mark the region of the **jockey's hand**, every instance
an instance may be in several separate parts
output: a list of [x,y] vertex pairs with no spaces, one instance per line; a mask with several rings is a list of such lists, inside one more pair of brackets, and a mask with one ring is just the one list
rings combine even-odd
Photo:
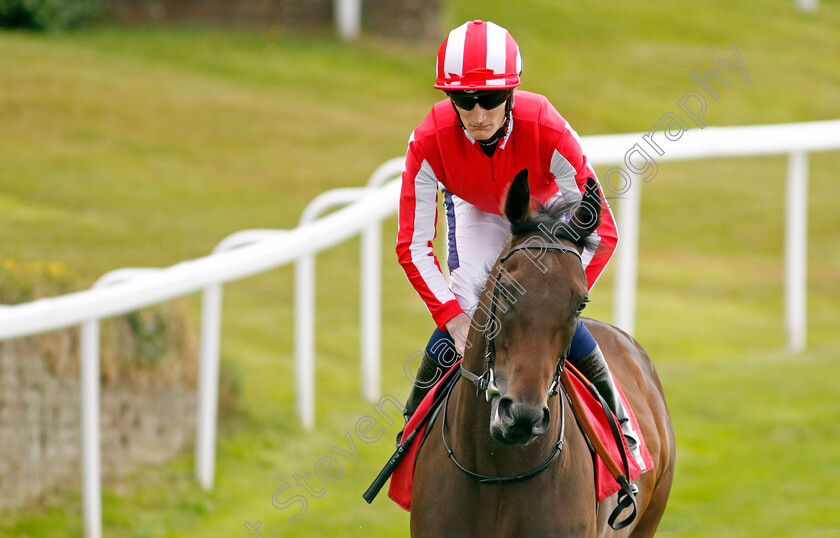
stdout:
[[467,339],[470,323],[470,319],[462,312],[457,315],[445,324],[446,329],[450,334],[455,344],[456,350],[462,357],[467,346]]

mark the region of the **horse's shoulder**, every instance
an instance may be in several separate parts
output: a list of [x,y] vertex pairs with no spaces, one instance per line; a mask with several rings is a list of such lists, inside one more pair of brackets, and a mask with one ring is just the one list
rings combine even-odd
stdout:
[[631,335],[619,328],[606,322],[600,320],[589,318],[582,318],[583,323],[590,331],[595,339],[602,348],[607,347],[635,348],[642,349],[638,343]]
[[646,385],[658,377],[650,357],[638,341],[625,331],[608,323],[599,320],[584,318],[583,323],[590,331],[603,352],[606,359],[619,381],[623,384],[629,375],[636,378],[635,383],[641,385]]

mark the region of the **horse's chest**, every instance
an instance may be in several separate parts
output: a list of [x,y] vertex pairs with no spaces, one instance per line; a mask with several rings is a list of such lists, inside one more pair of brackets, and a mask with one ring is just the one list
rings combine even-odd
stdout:
[[502,486],[494,485],[481,485],[463,480],[463,476],[453,475],[445,479],[438,489],[438,494],[433,502],[422,502],[412,506],[411,524],[413,537],[435,536],[479,536],[487,537],[542,536],[565,536],[586,537],[595,535],[594,502],[584,507],[579,501],[579,497],[565,495],[557,490],[556,484],[538,480]]

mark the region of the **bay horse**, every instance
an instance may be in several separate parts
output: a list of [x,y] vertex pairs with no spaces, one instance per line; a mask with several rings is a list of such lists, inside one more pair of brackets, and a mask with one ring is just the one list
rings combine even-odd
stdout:
[[[587,318],[584,322],[597,341],[634,412],[655,466],[635,480],[638,515],[628,527],[616,532],[606,522],[617,503],[616,494],[596,504],[593,459],[583,434],[575,422],[567,398],[549,396],[582,310],[588,300],[587,282],[580,258],[588,236],[597,227],[602,201],[598,184],[590,178],[581,202],[572,214],[571,208],[542,208],[533,214],[525,169],[512,181],[505,204],[505,214],[512,226],[512,238],[492,268],[468,334],[469,345],[461,364],[462,377],[476,378],[483,370],[490,383],[486,394],[479,394],[467,378],[458,380],[438,418],[434,421],[416,462],[410,521],[412,537],[538,537],[653,536],[664,512],[674,473],[675,439],[660,380],[647,353],[631,336],[608,324]],[[481,483],[475,476],[522,478],[503,483]],[[498,302],[491,309],[487,300]]]

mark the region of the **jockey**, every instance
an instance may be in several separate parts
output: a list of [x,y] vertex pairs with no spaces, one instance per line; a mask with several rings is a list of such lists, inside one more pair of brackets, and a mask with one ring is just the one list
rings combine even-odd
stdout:
[[[428,344],[404,410],[407,421],[437,378],[453,364],[454,352],[464,353],[467,333],[487,271],[503,249],[510,235],[510,226],[502,211],[508,186],[517,172],[527,167],[531,196],[541,203],[580,201],[588,177],[597,176],[580,147],[578,135],[543,95],[514,90],[520,85],[522,62],[518,45],[504,27],[475,19],[451,31],[437,53],[436,87],[446,94],[410,136],[402,179],[396,252],[407,277],[428,308],[437,326]],[[579,321],[569,351],[568,359],[596,386],[618,419],[633,456],[644,471],[638,439],[601,350],[588,329]],[[616,249],[617,231],[611,210],[604,203],[599,226],[590,238],[593,248],[584,250],[582,258],[590,290]],[[444,277],[431,244],[436,234],[438,185],[442,186],[446,218],[449,284]]]

